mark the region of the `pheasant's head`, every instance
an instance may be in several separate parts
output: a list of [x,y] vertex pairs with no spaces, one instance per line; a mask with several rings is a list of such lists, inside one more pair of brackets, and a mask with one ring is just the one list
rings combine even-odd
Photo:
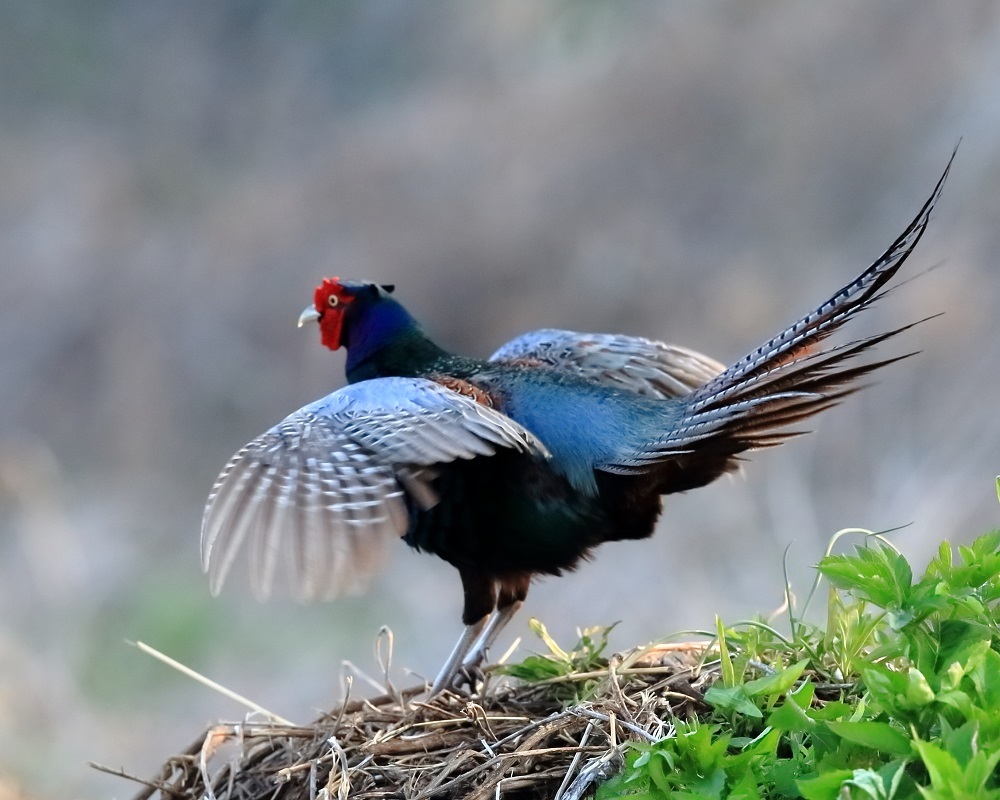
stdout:
[[327,278],[317,287],[314,294],[314,304],[303,311],[298,320],[299,328],[308,322],[319,322],[322,344],[333,351],[347,345],[345,319],[356,315],[357,310],[380,301],[393,291],[393,286],[364,282],[342,281],[338,278]]

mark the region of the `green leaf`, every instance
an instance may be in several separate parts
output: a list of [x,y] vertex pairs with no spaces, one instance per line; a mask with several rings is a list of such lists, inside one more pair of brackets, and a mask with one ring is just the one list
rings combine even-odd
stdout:
[[988,650],[982,659],[971,672],[970,677],[977,692],[984,708],[991,713],[1000,714],[1000,654],[993,650]]
[[965,764],[960,763],[953,755],[932,742],[915,740],[914,745],[920,756],[931,781],[931,785],[938,793],[931,797],[978,797],[987,798],[1000,796],[1000,790],[986,790],[986,784],[994,773],[997,762],[1000,758],[1000,750],[989,755],[979,751]]
[[721,767],[717,767],[702,778],[692,781],[691,785],[694,790],[693,796],[697,797],[716,798],[721,798],[726,781],[726,773]]
[[672,755],[667,752],[660,751],[653,754],[647,765],[647,768],[650,778],[659,791],[665,795],[669,795],[671,791],[673,782],[671,779],[674,772],[674,761]]
[[913,707],[919,707],[931,703],[935,699],[935,695],[926,678],[920,670],[915,667],[910,667],[907,672],[906,679],[907,683],[906,694],[906,700]]
[[942,620],[939,631],[940,649],[938,660],[938,669],[945,669],[956,662],[960,664],[964,672],[973,669],[990,647],[991,637],[988,631],[984,629],[981,621],[957,620]]
[[800,686],[788,693],[788,699],[793,701],[801,708],[805,710],[809,709],[815,695],[815,685],[808,677]]
[[910,755],[912,751],[911,740],[898,729],[888,723],[873,721],[843,721],[826,723],[830,730],[838,736],[848,741],[876,751],[904,756]]
[[838,720],[850,717],[854,711],[853,707],[846,703],[839,701],[833,701],[827,703],[820,708],[810,710],[809,715],[813,720],[822,721]]
[[942,726],[942,731],[939,741],[949,753],[953,756],[960,765],[965,765],[975,756],[978,746],[977,742],[979,735],[979,726],[973,722],[967,723],[953,729],[944,722]]
[[504,665],[501,673],[506,674],[527,682],[535,682],[559,676],[566,674],[565,664],[547,656],[531,655],[519,663]]
[[868,769],[858,769],[854,771],[853,776],[845,785],[854,787],[858,789],[873,800],[884,800],[887,796],[882,777],[876,771]]
[[736,685],[735,672],[729,650],[726,641],[726,634],[724,626],[720,617],[716,615],[715,619],[719,644],[721,665],[721,676],[724,687],[732,687]]
[[757,780],[752,772],[748,771],[730,788],[728,795],[728,800],[760,800],[761,796]]
[[531,629],[545,644],[549,649],[552,657],[560,661],[569,662],[571,657],[559,646],[548,632],[544,624],[539,620],[535,618],[530,618],[528,624]]
[[877,771],[883,780],[883,784],[886,788],[886,795],[887,800],[893,800],[896,796],[905,777],[906,779],[906,768],[910,759],[901,759],[894,762],[884,765]]
[[930,779],[932,788],[950,787],[956,789],[963,783],[964,770],[953,756],[934,743],[916,739],[913,743],[919,754]]
[[797,779],[796,785],[803,798],[807,800],[836,800],[840,795],[841,789],[845,782],[853,778],[854,773],[850,770],[844,769],[827,772],[812,778]]
[[[966,787],[973,791],[982,792],[986,784],[994,774],[998,760],[1000,760],[1000,751],[989,754],[979,751],[965,766],[964,778]],[[991,794],[995,797],[1000,795],[1000,791],[994,789]]]
[[732,710],[743,715],[759,719],[763,717],[763,713],[752,701],[747,695],[743,686],[723,687],[714,685],[707,690],[704,696],[704,700],[716,708]]
[[814,729],[818,725],[797,703],[789,701],[781,704],[770,714],[767,720],[767,725],[786,732],[802,732]]
[[587,671],[598,665],[602,664],[603,654],[607,647],[610,634],[618,623],[607,626],[597,626],[584,629],[580,634],[580,638],[571,655],[574,661]]
[[615,776],[599,786],[594,800],[617,800],[622,797],[627,797],[631,800],[662,800],[662,796],[657,796],[648,791],[636,792],[626,789],[624,780],[623,782],[620,776]]
[[745,683],[743,687],[748,697],[766,696],[768,697],[782,695],[791,689],[809,663],[809,659],[803,659],[775,674],[767,676]]
[[1000,598],[1000,531],[994,531],[977,538],[970,547],[959,546],[958,550],[961,557],[961,563],[956,565],[953,560],[950,546],[947,542],[942,545],[937,556],[928,567],[926,580],[930,583],[935,578],[941,579],[933,588],[935,593],[943,597],[953,606],[966,613],[967,618],[978,620],[984,609],[982,602],[991,603]]
[[858,598],[868,600],[885,609],[892,609],[900,613],[906,607],[912,584],[912,572],[904,557],[885,544],[869,547],[857,547],[855,555],[838,555],[828,556],[821,560],[818,569],[836,587],[850,591]]
[[829,580],[831,584],[840,589],[852,590],[861,588],[865,584],[864,576],[859,571],[858,556],[842,555],[831,555],[823,558],[817,567],[820,573]]
[[909,708],[906,697],[909,684],[907,676],[899,672],[892,670],[880,664],[871,664],[861,670],[863,682],[870,695],[886,710],[890,712],[898,708]]
[[965,718],[967,718],[974,713],[974,705],[971,698],[966,692],[959,690],[948,690],[937,693],[936,702],[954,709]]

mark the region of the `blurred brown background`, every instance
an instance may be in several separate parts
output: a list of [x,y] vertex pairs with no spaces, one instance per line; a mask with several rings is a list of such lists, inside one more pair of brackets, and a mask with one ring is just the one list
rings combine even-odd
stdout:
[[856,329],[858,333],[945,311],[886,350],[924,353],[877,376],[877,386],[817,420],[817,434],[755,458],[741,476],[671,501],[654,540],[608,545],[573,577],[539,582],[507,642],[540,615],[559,639],[571,642],[574,626],[622,621],[612,639],[617,647],[774,608],[781,602],[783,549],[801,594],[830,535],[846,526],[880,528],[913,523],[895,539],[919,563],[943,537],[967,540],[997,523],[993,476],[1000,470],[998,398],[1000,203],[1000,5],[991,1],[832,4],[542,1],[468,2],[116,2],[112,0],[18,0],[0,5],[0,630],[0,782],[18,782],[36,796],[130,797],[135,787],[86,769],[88,758],[147,775],[212,720],[241,718],[243,710],[140,654],[125,641],[143,639],[284,715],[303,722],[336,700],[342,658],[374,670],[371,648],[379,624],[396,631],[396,663],[432,675],[459,631],[460,587],[450,566],[400,546],[388,572],[363,596],[317,607],[252,601],[242,574],[214,601],[198,568],[197,541],[202,502],[217,472],[233,450],[289,412],[341,384],[343,359],[294,326],[320,277],[331,274],[396,282],[398,295],[444,343],[481,356],[522,330],[548,326],[642,334],[695,347],[726,361],[737,358],[853,277],[894,239],[925,200],[959,137],[964,140],[941,204],[904,277],[941,265],[885,299]]

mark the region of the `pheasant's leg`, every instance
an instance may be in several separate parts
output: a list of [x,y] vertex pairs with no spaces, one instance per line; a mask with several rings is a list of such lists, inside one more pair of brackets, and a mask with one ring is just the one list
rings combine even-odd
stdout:
[[499,615],[488,615],[483,617],[477,622],[471,625],[466,625],[463,632],[445,663],[442,667],[434,681],[428,697],[432,697],[438,694],[442,690],[451,686],[463,660],[483,631],[489,627],[489,621]]
[[464,593],[463,621],[465,625],[464,631],[434,681],[428,697],[433,697],[445,688],[452,686],[455,677],[467,654],[489,625],[496,603],[496,592],[493,580],[479,573],[460,571]]
[[492,616],[478,640],[462,661],[462,668],[474,668],[479,666],[498,636],[513,616],[517,613],[526,598],[530,582],[530,574],[520,574],[501,579],[496,613]]
[[462,667],[471,669],[480,665],[499,634],[521,606],[522,602],[518,601],[510,605],[498,608],[497,612],[490,617],[481,635],[465,656],[462,662]]

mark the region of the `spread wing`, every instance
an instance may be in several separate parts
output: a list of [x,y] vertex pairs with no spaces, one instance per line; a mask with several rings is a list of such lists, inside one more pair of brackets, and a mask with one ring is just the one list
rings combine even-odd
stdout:
[[304,600],[330,597],[357,586],[380,565],[385,543],[404,534],[409,521],[403,492],[411,492],[416,503],[435,503],[433,491],[424,483],[434,465],[494,454],[501,447],[547,457],[545,447],[527,430],[502,414],[426,379],[413,378],[383,378],[350,385],[294,413],[238,451],[222,471],[210,493],[203,516],[201,544],[203,567],[209,575],[212,592],[218,592],[242,545],[249,546],[252,584],[257,595],[265,598],[272,590],[279,560],[284,557],[295,595]]
[[709,381],[725,369],[724,365],[694,350],[643,338],[609,334],[593,334],[551,329],[543,329],[524,334],[505,344],[490,357],[491,361],[514,363],[538,364],[569,373],[601,384],[624,389],[646,396],[663,399],[683,396]]

